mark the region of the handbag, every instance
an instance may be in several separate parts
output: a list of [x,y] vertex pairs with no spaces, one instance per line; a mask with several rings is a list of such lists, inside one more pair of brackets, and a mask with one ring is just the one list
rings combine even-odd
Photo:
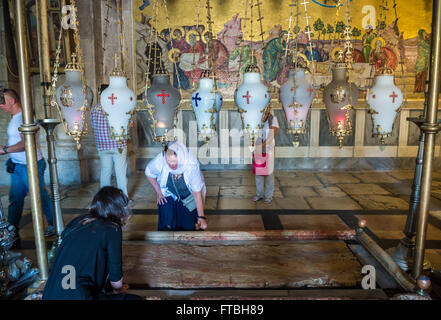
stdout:
[[253,174],[256,175],[268,176],[268,164],[267,166],[268,160],[268,154],[266,153],[263,153],[259,154],[253,154]]
[[196,208],[196,203],[193,194],[191,194],[187,197],[184,199],[181,198],[179,193],[176,187],[175,182],[173,177],[172,179],[171,179],[178,198],[188,210],[190,212],[194,211]]
[[9,158],[6,162],[6,171],[11,174],[15,172],[15,168],[16,164]]

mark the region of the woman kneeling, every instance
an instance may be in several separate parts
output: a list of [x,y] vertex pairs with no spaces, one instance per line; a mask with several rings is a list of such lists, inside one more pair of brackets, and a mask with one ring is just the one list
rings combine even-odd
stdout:
[[70,222],[61,235],[61,243],[57,251],[43,294],[43,300],[137,300],[141,297],[128,294],[128,286],[123,284],[122,261],[122,226],[126,223],[131,213],[129,198],[119,189],[110,186],[101,188],[94,197],[88,214],[75,218]]
[[175,141],[164,147],[164,151],[159,154],[148,163],[145,172],[148,180],[155,190],[157,194],[157,201],[159,217],[158,222],[158,230],[186,230],[207,229],[206,219],[204,215],[204,209],[203,200],[206,190],[204,179],[199,167],[199,163],[195,156],[179,141]]

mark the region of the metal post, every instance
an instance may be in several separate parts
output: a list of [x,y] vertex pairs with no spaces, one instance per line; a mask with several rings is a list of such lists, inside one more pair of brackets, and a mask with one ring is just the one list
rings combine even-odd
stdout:
[[421,198],[418,213],[416,236],[415,259],[415,264],[412,273],[413,278],[417,279],[422,272],[423,268],[427,227],[428,213],[430,201],[431,189],[432,168],[434,152],[434,145],[436,134],[439,130],[437,122],[439,88],[440,84],[440,77],[439,70],[441,66],[441,0],[433,0],[431,58],[429,80],[429,94],[426,121],[421,128],[425,135],[421,184]]
[[47,0],[38,0],[38,22],[40,26],[38,36],[39,40],[40,72],[42,81],[43,99],[45,113],[45,119],[38,121],[45,128],[48,148],[48,157],[50,180],[51,197],[53,205],[54,222],[57,234],[57,238],[53,243],[52,247],[49,253],[49,262],[51,262],[55,254],[57,248],[60,243],[60,237],[64,227],[61,205],[60,201],[59,184],[57,168],[57,162],[55,148],[54,129],[60,122],[55,119],[51,119],[52,115],[50,104],[51,92],[51,83],[49,39],[47,11]]
[[34,123],[34,115],[31,97],[31,91],[29,75],[29,64],[26,46],[26,33],[24,14],[24,0],[16,0],[16,20],[17,22],[16,35],[18,51],[18,63],[20,87],[20,93],[23,116],[23,124],[20,129],[24,136],[29,184],[29,190],[32,213],[37,258],[40,271],[40,279],[45,281],[48,277],[48,265],[46,253],[46,246],[44,238],[43,215],[39,185],[38,166],[37,162],[36,141],[35,136],[39,130],[38,125]]
[[48,31],[47,4],[47,0],[36,0],[37,20],[37,24],[38,30],[37,34],[38,38],[39,64],[41,84],[42,96],[43,96],[44,114],[46,119],[52,118],[52,114],[51,109],[48,98],[50,95],[51,82],[50,61],[49,36]]
[[[420,132],[418,154],[417,156],[411,195],[410,194],[409,210],[405,226],[403,231],[406,236],[402,238],[397,246],[386,250],[398,265],[405,271],[412,269],[414,262],[414,253],[415,243],[414,238],[416,231],[416,221],[418,210],[420,197],[421,183],[422,165],[425,136],[423,131]],[[421,130],[421,125],[425,122],[424,118],[407,118],[408,121],[413,121]]]

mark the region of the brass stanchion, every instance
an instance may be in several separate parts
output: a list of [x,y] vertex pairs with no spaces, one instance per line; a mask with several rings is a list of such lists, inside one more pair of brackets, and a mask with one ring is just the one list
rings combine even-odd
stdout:
[[32,213],[37,258],[40,271],[40,279],[45,281],[48,277],[48,265],[46,253],[46,245],[44,239],[44,232],[43,223],[41,197],[39,186],[38,166],[37,162],[36,141],[35,136],[39,129],[34,122],[34,114],[30,92],[31,92],[29,76],[29,64],[26,47],[26,32],[24,14],[24,0],[16,0],[16,19],[17,23],[16,34],[18,53],[18,63],[20,87],[20,94],[22,106],[23,118],[23,124],[20,130],[24,136],[29,184],[29,190]]
[[61,242],[61,236],[64,226],[60,201],[59,184],[57,168],[57,162],[55,148],[54,129],[61,122],[56,119],[52,119],[52,112],[50,104],[51,92],[50,52],[49,47],[49,35],[47,13],[47,0],[37,1],[38,7],[37,22],[39,25],[39,30],[38,37],[40,61],[41,64],[40,69],[41,86],[43,93],[43,99],[45,119],[39,120],[39,124],[45,129],[47,136],[49,172],[50,178],[51,199],[53,206],[54,224],[57,232],[57,236],[48,255],[49,265],[55,256],[56,250]]
[[[414,175],[409,204],[409,211],[404,229],[405,237],[401,239],[398,245],[387,250],[386,250],[400,267],[405,271],[413,270],[414,262],[415,240],[417,215],[420,201],[421,185],[421,181],[424,147],[425,135],[421,128],[425,121],[427,113],[428,99],[428,85],[429,81],[427,77],[425,88],[424,114],[417,118],[408,117],[406,120],[415,123],[418,127],[420,131],[419,144]],[[426,261],[425,260],[423,268],[428,270],[431,266],[430,262]],[[438,120],[438,124],[440,124],[441,120]]]
[[421,183],[421,196],[416,229],[415,264],[411,274],[415,280],[421,275],[423,268],[428,215],[430,201],[431,189],[432,168],[434,152],[434,145],[436,133],[440,130],[437,121],[439,88],[440,84],[440,76],[439,72],[441,65],[441,0],[434,0],[433,2],[431,55],[429,81],[429,92],[428,105],[425,123],[421,125],[421,129],[424,133],[425,137],[424,146],[423,161]]

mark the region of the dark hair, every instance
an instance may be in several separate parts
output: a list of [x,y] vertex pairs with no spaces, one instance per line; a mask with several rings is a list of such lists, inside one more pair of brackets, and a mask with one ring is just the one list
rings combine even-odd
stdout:
[[14,99],[14,101],[20,103],[20,97],[17,92],[13,89],[4,88],[3,91],[3,93],[7,93],[10,97]]
[[[163,146],[163,154],[166,155],[166,154],[169,149],[169,145],[167,144]],[[176,152],[172,150],[171,149],[169,150],[173,151],[173,152],[176,156]]]
[[130,202],[129,198],[124,194],[122,190],[111,186],[107,186],[102,188],[97,192],[92,201],[91,206],[89,210],[89,215],[93,218],[113,222],[121,226],[124,225],[131,212],[130,207],[129,209]]

